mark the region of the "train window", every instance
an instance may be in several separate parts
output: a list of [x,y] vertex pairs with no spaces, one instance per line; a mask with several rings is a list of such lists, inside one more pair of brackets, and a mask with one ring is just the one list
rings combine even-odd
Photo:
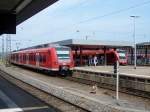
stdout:
[[16,62],[17,60],[17,53],[15,59],[16,57]]
[[43,55],[43,63],[46,63],[46,55]]
[[115,58],[115,54],[113,52],[111,55],[112,58]]
[[19,56],[19,61],[21,61],[21,53]]
[[26,61],[29,61],[29,54],[26,54]]
[[145,79],[139,78],[136,79],[140,82],[145,82]]
[[36,61],[40,60],[39,59],[37,54],[36,57]]
[[19,55],[17,53],[16,55],[16,61],[20,60],[19,59]]
[[33,56],[34,55],[30,54],[30,61],[33,61]]
[[31,53],[31,61],[33,61],[33,55]]
[[31,56],[31,61],[33,61],[33,53]]
[[39,55],[39,62],[41,63],[45,63],[46,61],[46,55]]
[[33,54],[33,61],[35,61],[35,54]]
[[31,61],[31,55],[29,55],[29,61]]
[[39,62],[43,63],[42,62],[42,55],[39,55]]
[[14,55],[14,62],[15,60],[15,53]]
[[29,62],[30,61],[32,61],[32,55],[30,53],[28,56],[28,60],[30,58]]
[[51,53],[49,49],[48,51],[48,55],[52,54]]
[[135,78],[133,77],[128,77],[128,81],[129,80],[135,81]]
[[23,57],[23,61],[26,61],[26,55],[24,53]]
[[32,54],[30,54],[30,61],[32,61]]

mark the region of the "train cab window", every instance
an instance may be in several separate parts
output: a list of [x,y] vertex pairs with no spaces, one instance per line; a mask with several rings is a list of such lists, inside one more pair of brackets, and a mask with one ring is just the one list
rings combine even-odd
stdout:
[[67,60],[65,59],[70,59],[70,48],[67,48],[60,47],[56,48],[56,50],[57,56],[59,60],[65,60],[63,59]]

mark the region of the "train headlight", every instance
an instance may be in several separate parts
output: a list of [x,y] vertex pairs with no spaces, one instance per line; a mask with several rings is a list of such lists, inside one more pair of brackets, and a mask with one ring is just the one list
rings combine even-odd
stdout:
[[62,63],[62,65],[66,65],[66,63]]

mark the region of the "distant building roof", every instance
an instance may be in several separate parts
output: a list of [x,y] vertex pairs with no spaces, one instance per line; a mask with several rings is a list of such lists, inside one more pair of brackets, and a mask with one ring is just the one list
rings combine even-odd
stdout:
[[150,46],[150,42],[141,42],[143,43],[138,43],[137,45]]

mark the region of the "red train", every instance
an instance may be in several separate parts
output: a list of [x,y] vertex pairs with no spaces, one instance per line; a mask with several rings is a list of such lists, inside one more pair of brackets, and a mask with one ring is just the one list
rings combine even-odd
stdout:
[[72,70],[74,66],[73,57],[70,48],[62,46],[54,46],[56,47],[40,48],[34,49],[24,50],[13,52],[11,54],[10,58],[10,62],[14,64],[26,66],[32,68],[43,70],[52,71],[57,71],[64,75]]
[[[116,60],[117,59],[118,59],[120,64],[123,65],[127,65],[127,54],[125,50],[118,50],[114,51],[113,49],[109,50],[106,50],[107,64],[113,64]],[[82,53],[82,60],[84,65],[88,65],[89,58],[94,58],[92,57],[97,56],[99,64],[104,64],[104,50],[83,50]],[[75,51],[73,51],[74,59],[76,64],[79,65],[80,55],[79,57],[80,52],[78,50],[77,55],[76,57],[75,55]]]

